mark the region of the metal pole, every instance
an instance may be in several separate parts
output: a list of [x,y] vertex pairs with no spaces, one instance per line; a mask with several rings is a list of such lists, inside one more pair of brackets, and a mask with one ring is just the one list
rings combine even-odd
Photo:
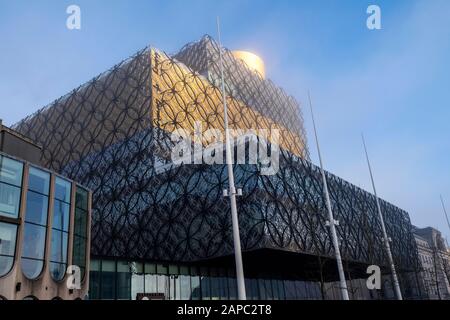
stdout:
[[245,280],[244,275],[242,257],[240,238],[238,217],[236,201],[236,194],[237,194],[235,186],[234,179],[230,138],[230,133],[228,127],[228,121],[226,97],[224,79],[224,71],[221,40],[220,33],[220,24],[219,17],[217,17],[217,26],[219,46],[220,69],[221,73],[221,84],[224,114],[224,126],[226,141],[226,159],[228,172],[229,186],[229,190],[228,195],[230,199],[231,212],[232,216],[232,223],[234,247],[236,270],[236,274],[238,297],[239,300],[246,300]]
[[324,190],[324,194],[326,199],[326,204],[328,211],[329,222],[328,221],[332,237],[333,244],[335,252],[335,256],[337,264],[340,282],[341,292],[343,300],[349,300],[348,290],[343,267],[342,260],[340,252],[339,243],[335,226],[337,221],[334,220],[328,188],[325,172],[324,172],[322,159],[319,144],[312,105],[310,94],[308,91],[308,96],[310,108],[314,131],[316,144],[319,158],[321,172],[323,183]]
[[446,219],[449,229],[450,229],[450,223],[447,213],[443,199],[442,195],[440,195],[440,198],[443,209]]
[[364,137],[362,133],[362,139],[364,147],[367,163],[371,179],[373,190],[375,197],[376,203],[383,234],[383,240],[388,258],[391,270],[394,286],[395,292],[398,300],[402,300],[402,296],[400,287],[395,267],[391,251],[390,244],[390,240],[388,237],[385,225],[383,216],[381,210],[381,208],[377,194],[370,162]]

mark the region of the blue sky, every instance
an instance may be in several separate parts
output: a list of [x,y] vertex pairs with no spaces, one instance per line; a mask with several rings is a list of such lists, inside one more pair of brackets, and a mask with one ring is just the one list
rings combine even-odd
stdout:
[[[441,192],[450,212],[450,23],[450,0],[410,0],[275,1],[256,0],[238,1],[118,1],[55,1],[0,1],[0,117],[9,126],[142,48],[150,44],[172,54],[188,42],[194,41],[207,33],[215,37],[215,17],[221,15],[223,44],[231,49],[241,49],[255,52],[265,60],[268,77],[303,104],[310,89],[312,94],[325,165],[328,170],[361,187],[371,191],[360,138],[361,130],[365,133],[371,157],[379,195],[410,213],[413,223],[421,227],[430,225],[438,228],[450,238],[439,200]],[[81,6],[82,29],[71,31],[66,28],[66,9],[71,3]],[[379,5],[382,13],[382,30],[366,29],[366,8],[371,4]],[[312,157],[317,164],[309,111],[304,104],[303,109]]]

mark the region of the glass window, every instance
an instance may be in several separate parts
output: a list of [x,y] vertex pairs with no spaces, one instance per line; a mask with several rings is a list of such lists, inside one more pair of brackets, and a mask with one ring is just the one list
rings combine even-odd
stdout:
[[23,167],[23,163],[0,155],[0,182],[4,182],[4,183],[16,186],[21,187],[22,183]]
[[157,287],[157,275],[153,274],[145,274],[145,293],[149,293],[154,294],[158,292]]
[[28,190],[30,190],[43,194],[48,195],[49,193],[49,173],[38,169],[33,167],[30,167],[29,171]]
[[219,269],[215,268],[211,268],[210,271],[211,295],[211,299],[214,300],[220,300],[221,298],[221,279],[219,276],[220,274]]
[[284,282],[281,280],[277,280],[277,284],[278,288],[279,297],[281,300],[285,300],[286,298],[285,293]]
[[29,223],[26,223],[25,226],[22,255],[22,257],[26,258],[43,260],[45,251],[45,241],[46,231],[45,227],[40,226]]
[[67,251],[68,233],[57,230],[53,230],[51,245],[51,249],[50,260],[53,262],[62,263],[67,260]]
[[201,286],[200,281],[199,270],[197,267],[193,266],[190,268],[191,280],[191,297],[189,297],[193,300],[200,300],[201,298]]
[[111,261],[103,260],[101,264],[101,270],[102,268],[101,277],[101,290],[100,295],[101,299],[116,299],[116,280],[115,276],[116,274],[115,261]]
[[190,299],[191,291],[191,285],[190,276],[184,275],[180,275],[180,296],[181,300],[188,300]]
[[180,277],[177,275],[170,275],[169,278],[169,294],[170,292],[169,299],[172,300],[180,300]]
[[13,224],[5,223],[0,222],[0,277],[8,273],[11,269],[13,265],[16,245],[17,226]]
[[47,225],[48,201],[48,197],[44,195],[31,191],[27,191],[26,208],[26,222],[28,222],[45,226]]
[[8,217],[17,218],[18,216],[20,204],[20,195],[22,183],[23,169],[23,163],[0,155],[0,215],[6,216]]
[[265,279],[264,282],[265,287],[266,299],[270,300],[274,299],[274,295],[273,294],[271,280],[269,279]]
[[129,264],[125,261],[118,261],[117,264],[117,299],[129,300],[131,297],[131,272]]
[[228,280],[229,294],[230,299],[234,300],[237,299],[237,286],[235,273],[233,269],[228,269],[227,272],[228,276]]
[[82,278],[83,280],[85,271],[86,263],[85,259],[86,255],[86,238],[80,237],[76,235],[74,235],[73,242],[73,265],[79,266],[81,274],[81,280]]
[[88,206],[88,192],[85,190],[81,188],[77,188],[77,190],[75,198],[76,204],[75,202],[76,207],[85,210],[87,210]]
[[[57,177],[55,179],[55,189],[53,209],[53,217],[50,254],[50,272],[54,280],[60,281],[64,278],[67,265],[68,236],[69,228],[70,197],[71,191],[71,183],[61,178]],[[79,238],[77,244],[79,246]]]
[[199,300],[201,297],[200,278],[199,276],[191,276],[191,294],[190,299],[195,300]]
[[88,192],[81,188],[77,187],[75,198],[76,200],[75,204],[74,231],[73,263],[75,265],[79,266],[82,274],[82,279],[84,279],[85,270],[86,266],[86,254],[87,238],[88,216]]
[[70,203],[71,183],[68,181],[58,177],[56,177],[55,182],[55,199],[57,199],[67,203]]
[[91,260],[90,263],[90,271],[98,271],[102,270],[100,268],[100,260]]
[[44,265],[48,210],[48,200],[50,178],[50,174],[46,172],[30,166],[28,180],[29,184],[29,188],[27,192],[25,220],[21,265],[22,271],[27,278],[34,279],[40,275],[43,269]]
[[144,276],[141,272],[141,274],[133,273],[131,276],[131,298],[132,300],[136,300],[138,295],[144,293]]
[[306,282],[302,281],[295,281],[296,290],[297,294],[297,299],[309,299],[310,297],[308,290],[308,286],[309,282],[307,280]]
[[227,271],[228,270],[220,268],[222,269],[219,269],[219,277],[220,275],[219,282],[219,286],[220,298],[221,300],[225,300],[229,299],[228,285],[227,278]]
[[70,205],[67,203],[55,199],[54,205],[53,218],[53,228],[60,230],[68,231],[69,225]]
[[158,275],[157,278],[157,293],[163,294],[165,299],[168,299],[169,297],[169,277],[166,275]]
[[22,272],[24,273],[26,277],[30,279],[34,279],[38,277],[41,273],[43,268],[44,263],[43,260],[37,260],[25,258],[22,258],[21,263]]
[[264,279],[258,279],[259,298],[262,300],[269,299],[266,296],[265,281]]
[[200,272],[201,276],[200,280],[201,292],[202,300],[211,300],[211,283],[209,275],[208,268],[201,267]]
[[156,265],[154,264],[149,263],[145,263],[145,273],[148,274],[156,274]]
[[0,215],[15,218],[19,217],[18,216],[20,204],[20,196],[21,188],[4,183],[0,181]]
[[293,300],[297,299],[296,287],[295,286],[295,281],[287,280],[285,280],[284,283],[286,295],[286,299],[289,300]]
[[274,300],[278,300],[280,299],[278,289],[278,284],[277,280],[273,279],[271,280],[272,294]]
[[176,265],[169,265],[169,274],[172,275],[178,275],[179,273],[178,266]]
[[166,265],[160,264],[158,264],[157,267],[157,274],[162,274],[166,275],[168,273],[168,269]]

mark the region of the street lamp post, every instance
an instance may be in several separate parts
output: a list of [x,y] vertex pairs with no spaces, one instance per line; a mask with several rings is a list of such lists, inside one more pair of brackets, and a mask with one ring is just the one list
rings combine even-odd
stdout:
[[387,233],[383,216],[381,210],[381,208],[377,194],[370,162],[365,142],[364,135],[362,135],[362,139],[364,147],[367,163],[370,175],[377,208],[378,213],[381,224],[383,235],[383,240],[388,258],[391,270],[394,286],[395,292],[398,300],[402,300],[402,296],[400,287],[391,251],[390,244],[390,240]]
[[231,148],[230,135],[228,127],[228,119],[226,97],[224,79],[224,71],[221,40],[220,33],[220,24],[219,17],[217,17],[217,26],[219,46],[219,56],[220,62],[221,82],[222,96],[224,112],[224,126],[226,142],[226,160],[228,172],[229,188],[227,193],[230,199],[231,212],[232,218],[232,224],[235,260],[238,297],[239,300],[246,300],[245,280],[244,276],[242,256],[237,208],[236,199],[237,194],[234,181],[234,177]]
[[340,282],[341,295],[343,300],[349,300],[348,290],[343,267],[341,255],[340,253],[339,242],[336,229],[336,225],[338,225],[338,221],[335,220],[333,215],[326,177],[323,167],[323,163],[321,155],[318,137],[315,122],[310,94],[308,91],[308,97],[314,131],[316,144],[319,158],[321,172],[323,183],[324,192],[328,214],[329,219],[327,224],[329,225],[333,243],[334,248]]

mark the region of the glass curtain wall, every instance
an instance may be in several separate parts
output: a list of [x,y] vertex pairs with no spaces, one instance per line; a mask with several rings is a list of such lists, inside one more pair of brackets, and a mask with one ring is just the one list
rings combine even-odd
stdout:
[[55,185],[53,209],[53,217],[51,243],[50,264],[50,272],[54,280],[60,281],[64,278],[67,266],[68,237],[71,197],[71,183],[68,181],[58,177],[55,177]]
[[81,280],[85,279],[84,278],[86,267],[86,257],[87,237],[88,215],[88,192],[80,187],[77,187],[75,198],[75,210],[74,227],[73,250],[73,259],[72,264],[77,266],[80,268],[81,276]]
[[36,279],[42,272],[44,266],[47,228],[49,200],[50,182],[50,174],[46,172],[33,167],[29,167],[28,187],[26,201],[26,208],[23,246],[21,264],[22,271],[27,278],[32,279]]
[[[139,297],[154,297],[158,299],[177,300],[228,300],[237,298],[235,274],[232,269],[193,266],[169,264],[132,262],[108,260],[92,260],[91,264],[90,285],[89,299],[139,299]],[[245,278],[248,300],[285,300],[308,299],[321,299],[320,284],[316,282],[280,279],[272,275],[265,274],[258,278]]]
[[16,246],[19,210],[21,201],[21,195],[23,172],[23,163],[0,155],[0,218],[4,217],[9,220],[7,221],[0,220],[0,278],[10,272],[14,263],[14,259],[16,251]]

